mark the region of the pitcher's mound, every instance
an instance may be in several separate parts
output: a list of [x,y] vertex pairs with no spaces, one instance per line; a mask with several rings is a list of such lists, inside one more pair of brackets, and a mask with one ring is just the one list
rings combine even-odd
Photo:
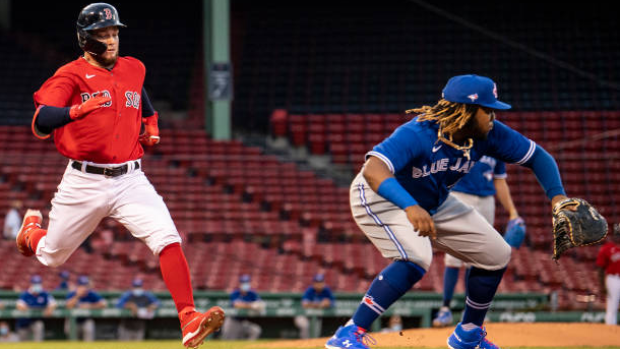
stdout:
[[[578,346],[599,347],[620,345],[620,326],[611,326],[602,324],[580,323],[491,323],[486,326],[488,339],[500,347],[549,347]],[[447,347],[446,342],[455,327],[450,327],[441,329],[417,329],[405,330],[400,333],[381,333],[371,334],[378,343],[371,348],[394,347]],[[269,348],[323,348],[327,338],[307,340],[285,341],[269,344]],[[257,348],[265,346],[257,345]]]

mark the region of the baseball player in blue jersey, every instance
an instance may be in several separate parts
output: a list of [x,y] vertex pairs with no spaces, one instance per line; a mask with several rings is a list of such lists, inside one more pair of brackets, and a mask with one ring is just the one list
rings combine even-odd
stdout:
[[[57,304],[53,296],[42,288],[42,278],[38,275],[31,276],[31,284],[29,289],[20,294],[19,298],[16,303],[16,309],[21,311],[32,310],[42,310],[44,318],[50,316],[56,308]],[[44,340],[45,334],[45,327],[43,318],[17,318],[16,325],[17,332],[21,341],[26,341],[31,340],[39,342]]]
[[[471,206],[476,210],[492,225],[494,224],[495,212],[495,202],[494,195],[497,195],[498,200],[509,214],[509,226],[515,228],[506,232],[504,238],[513,247],[519,248],[523,240],[525,232],[525,226],[522,218],[520,218],[512,199],[506,179],[507,175],[505,163],[488,156],[483,156],[476,164],[467,175],[457,182],[450,193],[461,201]],[[444,272],[443,304],[432,323],[434,327],[443,327],[452,325],[453,321],[450,306],[459,276],[460,267],[464,264],[461,260],[446,253],[444,260],[445,267]],[[469,265],[465,263],[466,268],[465,281],[470,270]],[[519,241],[517,241],[516,234],[519,234]]]
[[489,78],[473,75],[463,75],[450,78],[443,91],[443,98],[435,105],[409,110],[419,115],[398,128],[387,138],[369,152],[363,168],[351,184],[350,201],[353,216],[360,228],[385,258],[393,260],[373,281],[353,317],[328,340],[325,347],[329,349],[366,349],[372,341],[367,332],[372,322],[422,278],[431,265],[433,247],[455,256],[472,266],[468,279],[466,306],[462,320],[448,339],[448,344],[451,349],[499,348],[486,339],[486,332],[482,325],[510,258],[511,248],[487,220],[470,206],[449,195],[450,189],[485,155],[510,163],[522,165],[532,169],[553,205],[566,198],[557,165],[552,157],[543,149],[532,141],[495,119],[495,110],[508,110],[511,106],[498,100],[496,84]]

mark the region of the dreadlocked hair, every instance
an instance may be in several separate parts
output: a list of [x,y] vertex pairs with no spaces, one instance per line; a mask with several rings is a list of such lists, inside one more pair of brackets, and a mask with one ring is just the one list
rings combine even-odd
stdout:
[[450,135],[463,127],[471,118],[475,113],[478,107],[477,105],[458,103],[448,101],[444,99],[440,99],[435,106],[424,106],[414,109],[406,110],[405,113],[416,113],[420,114],[417,120],[418,122],[427,121],[434,121],[439,124],[440,133],[448,134]]

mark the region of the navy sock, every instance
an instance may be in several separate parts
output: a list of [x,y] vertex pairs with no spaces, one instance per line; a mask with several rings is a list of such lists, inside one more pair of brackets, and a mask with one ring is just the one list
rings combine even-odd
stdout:
[[464,280],[465,297],[466,295],[467,297],[468,282],[471,271],[471,267],[467,267],[465,271]]
[[424,276],[425,270],[413,262],[398,260],[393,262],[388,266],[375,278],[370,287],[352,318],[353,322],[358,326],[368,330],[374,320],[380,316],[383,312],[403,295],[418,281]]
[[444,274],[444,279],[443,302],[443,306],[450,308],[450,304],[453,298],[455,288],[458,280],[459,274],[459,268],[451,267],[445,267]]
[[490,306],[506,268],[494,271],[484,270],[476,267],[472,267],[470,273],[468,281],[467,295],[464,314],[462,322],[464,324],[472,323],[478,326],[482,326],[487,312]]

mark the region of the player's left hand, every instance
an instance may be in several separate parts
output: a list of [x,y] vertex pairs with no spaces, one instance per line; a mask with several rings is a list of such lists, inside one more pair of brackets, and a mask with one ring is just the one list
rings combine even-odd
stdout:
[[139,142],[143,145],[148,146],[152,146],[160,142],[159,130],[158,125],[158,113],[151,116],[146,118],[142,118],[142,122],[144,123],[145,132],[141,134],[139,138]]
[[524,221],[521,217],[516,217],[518,218],[511,219],[508,223],[505,231],[504,238],[507,243],[511,246],[519,249],[523,243],[526,231],[526,227]]
[[595,244],[603,240],[606,236],[608,232],[608,225],[605,219],[593,206],[583,199],[575,198],[569,198],[555,203],[552,211],[553,221],[553,254],[552,258],[557,261],[561,256],[565,252],[570,248]]
[[423,208],[418,205],[414,205],[406,208],[405,211],[408,219],[416,230],[420,236],[429,237],[433,240],[436,239],[436,230],[432,218],[428,212]]

